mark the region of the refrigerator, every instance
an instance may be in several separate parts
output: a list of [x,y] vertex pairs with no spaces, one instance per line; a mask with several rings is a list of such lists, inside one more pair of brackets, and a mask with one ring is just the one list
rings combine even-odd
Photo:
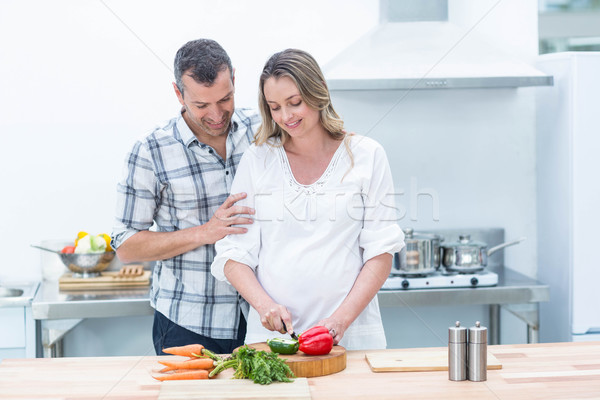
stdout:
[[600,52],[566,52],[539,56],[536,62],[538,69],[554,77],[554,86],[537,89],[536,105],[536,157],[538,257],[538,280],[550,286],[550,302],[540,304],[540,342],[551,342],[600,340],[600,87]]

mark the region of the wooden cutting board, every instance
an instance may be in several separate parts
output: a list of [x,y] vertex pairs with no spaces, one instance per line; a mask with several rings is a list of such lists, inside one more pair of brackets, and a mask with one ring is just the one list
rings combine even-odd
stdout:
[[72,273],[65,273],[59,280],[59,290],[69,290],[110,289],[146,286],[150,284],[150,271],[144,271],[142,275],[130,277],[125,277],[119,276],[119,271],[105,271],[107,272],[102,272],[100,276],[83,278],[79,277],[74,277]]
[[[346,349],[341,346],[334,346],[332,350],[329,354],[320,356],[308,355],[300,351],[292,355],[279,355],[280,358],[286,359],[286,363],[297,377],[315,377],[333,374],[341,371],[346,368]],[[271,351],[265,341],[260,343],[250,344],[249,346],[260,350]]]
[[310,400],[311,398],[309,386],[306,378],[298,378],[289,383],[278,382],[267,385],[256,384],[250,380],[246,379],[221,379],[178,381],[166,381],[161,384],[160,392],[158,398],[159,400],[220,399],[262,399],[269,400],[273,399],[300,400]]
[[[448,370],[448,354],[447,350],[417,351],[395,350],[389,350],[385,352],[380,352],[366,353],[365,357],[370,367],[373,372],[399,372],[422,371],[443,371]],[[502,369],[502,364],[493,355],[488,352],[487,359],[487,364],[488,370],[497,369]]]

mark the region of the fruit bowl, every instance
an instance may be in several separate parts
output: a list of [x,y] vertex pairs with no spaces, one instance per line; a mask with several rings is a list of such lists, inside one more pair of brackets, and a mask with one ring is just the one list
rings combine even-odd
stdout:
[[69,270],[73,272],[74,277],[90,277],[99,276],[101,271],[105,270],[109,265],[115,256],[115,251],[108,251],[103,253],[60,253],[58,254],[63,263]]

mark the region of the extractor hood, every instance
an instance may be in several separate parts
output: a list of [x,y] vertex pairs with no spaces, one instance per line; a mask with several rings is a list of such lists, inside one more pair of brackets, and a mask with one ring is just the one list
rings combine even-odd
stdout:
[[438,1],[442,9],[436,11],[438,20],[428,20],[406,21],[406,16],[415,10],[399,9],[392,9],[392,18],[388,13],[392,4],[432,4],[418,0],[406,0],[395,2],[391,0],[380,1],[381,23],[375,28],[334,58],[323,67],[330,90],[432,89],[514,87],[533,86],[551,86],[554,78],[545,74],[519,59],[504,53],[475,33],[448,21],[444,16],[443,6],[448,4],[444,1]]

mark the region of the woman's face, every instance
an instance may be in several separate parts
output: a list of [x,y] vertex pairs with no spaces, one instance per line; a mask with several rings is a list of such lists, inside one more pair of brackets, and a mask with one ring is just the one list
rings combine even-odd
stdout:
[[264,96],[268,104],[271,115],[274,121],[293,138],[305,137],[320,128],[319,112],[307,105],[301,96],[297,87],[291,78],[285,76],[281,77],[271,77],[266,80],[263,87]]

